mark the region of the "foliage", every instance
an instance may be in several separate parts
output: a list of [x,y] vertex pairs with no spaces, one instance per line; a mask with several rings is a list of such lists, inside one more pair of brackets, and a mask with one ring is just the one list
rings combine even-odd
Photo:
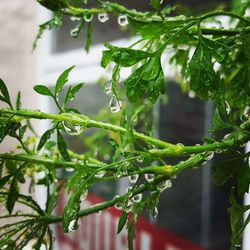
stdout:
[[[241,205],[238,201],[249,189],[250,178],[249,153],[238,153],[237,148],[248,143],[250,136],[250,19],[246,14],[250,6],[250,1],[235,1],[231,10],[216,9],[197,15],[175,15],[175,7],[164,7],[161,0],[150,0],[152,11],[142,12],[128,9],[116,3],[98,0],[93,7],[89,7],[87,0],[83,1],[57,0],[52,1],[38,0],[39,3],[54,12],[53,18],[40,26],[35,45],[45,29],[60,28],[64,14],[74,18],[79,22],[70,35],[77,38],[87,22],[87,37],[85,45],[86,51],[90,48],[92,32],[91,26],[92,18],[97,15],[101,22],[108,22],[108,15],[117,15],[120,25],[129,27],[137,36],[138,40],[124,49],[105,42],[101,62],[102,67],[113,66],[112,79],[105,84],[104,89],[105,93],[111,96],[110,109],[119,120],[119,124],[109,123],[102,117],[103,121],[92,119],[82,114],[76,109],[70,107],[70,103],[84,84],[80,83],[68,87],[63,100],[59,98],[67,83],[69,75],[74,67],[67,68],[56,81],[54,90],[49,89],[46,85],[35,85],[34,90],[39,94],[52,98],[58,109],[57,115],[34,110],[21,109],[21,94],[17,96],[16,105],[12,104],[8,90],[4,81],[0,80],[0,100],[9,107],[0,110],[0,141],[9,136],[16,138],[19,144],[19,152],[1,153],[0,201],[6,206],[8,213],[0,216],[0,220],[8,218],[17,219],[14,223],[0,225],[0,249],[21,249],[31,240],[35,239],[34,249],[40,249],[41,245],[46,245],[47,249],[53,249],[53,236],[50,228],[52,223],[62,223],[65,233],[77,230],[79,218],[112,206],[121,207],[123,211],[118,224],[118,233],[126,226],[128,230],[128,245],[132,250],[135,233],[133,227],[138,214],[144,209],[156,216],[156,207],[161,193],[171,185],[171,180],[184,171],[199,166],[213,158],[214,154],[229,154],[233,158],[213,167],[214,182],[221,186],[230,178],[234,179],[230,201],[231,205],[229,209],[232,235],[232,250],[240,244],[243,232],[250,219],[249,214],[245,222],[242,214],[249,211],[250,205]],[[138,125],[145,124],[145,116],[161,96],[165,96],[165,66],[162,59],[172,50],[168,63],[179,69],[178,82],[187,91],[191,91],[204,101],[209,100],[213,102],[215,108],[211,130],[211,139],[202,145],[190,146],[169,143],[151,136],[152,124],[147,127]],[[117,180],[124,177],[129,177],[131,184],[126,193],[105,202],[82,210],[80,204],[86,197],[89,188],[100,182]],[[89,128],[101,129],[101,133],[96,132],[85,141],[88,147],[94,140],[97,145],[109,144],[109,160],[105,162],[105,156],[96,160],[93,148],[83,154],[78,154],[68,149],[64,138],[65,132],[71,136],[78,135]],[[44,185],[47,189],[46,209],[42,209],[30,195],[25,195],[20,192],[20,185],[30,179],[30,190],[36,185]],[[38,139],[29,119],[48,119],[52,121],[51,127]],[[55,216],[53,212],[58,200],[58,195],[61,188],[66,188],[69,194],[69,200],[62,215]],[[120,70],[125,67],[131,67],[131,73],[121,87],[118,83],[120,79]],[[185,160],[171,166],[165,162],[166,157],[179,157],[185,155]],[[30,210],[27,214],[15,213],[16,202],[22,204]],[[74,173],[66,179],[61,179],[56,169],[63,169]],[[222,16],[227,17],[228,27],[223,27]],[[27,129],[34,133],[32,137],[25,136]],[[37,173],[43,173],[43,177],[37,180]],[[107,144],[102,138],[108,138]]]

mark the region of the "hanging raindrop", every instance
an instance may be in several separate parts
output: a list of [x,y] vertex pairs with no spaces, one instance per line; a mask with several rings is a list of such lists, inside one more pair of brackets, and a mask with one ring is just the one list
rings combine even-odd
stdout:
[[137,194],[132,197],[132,201],[137,203],[141,201],[142,199],[142,194]]
[[129,24],[128,23],[127,15],[123,14],[121,15],[119,15],[118,18],[118,24],[123,27]]
[[77,38],[79,29],[79,27],[77,26],[71,30],[70,33],[71,37],[76,38]]
[[90,13],[86,14],[85,13],[84,18],[85,22],[91,22],[93,19],[93,15]]
[[148,173],[150,174],[145,174],[145,178],[147,182],[152,182],[154,179],[154,174],[152,174]]
[[110,80],[106,82],[104,86],[104,90],[105,94],[109,95],[110,94],[112,93],[112,81]]
[[70,135],[80,135],[83,131],[83,127],[82,127],[79,125],[74,124],[69,122],[63,122],[63,125],[66,132]]
[[98,13],[98,18],[99,22],[104,23],[108,21],[109,19],[109,15],[106,13],[100,13],[99,15]]
[[115,208],[119,210],[122,210],[122,203],[119,202],[115,204]]
[[158,208],[156,207],[154,207],[153,211],[152,209],[152,214],[153,218],[156,218],[158,215]]
[[192,90],[191,89],[188,93],[188,97],[191,98],[195,98],[196,96],[194,91]]
[[214,155],[214,153],[212,150],[211,152],[207,152],[206,155],[205,160],[207,161],[212,159]]
[[122,102],[118,100],[117,99],[115,95],[113,95],[111,99],[109,104],[110,108],[110,110],[112,113],[116,113],[120,111],[122,104]]
[[73,21],[80,21],[81,19],[82,18],[72,16],[71,18],[70,16],[70,20]]
[[139,177],[139,175],[137,174],[135,175],[130,175],[129,177],[129,181],[132,183],[136,183]]

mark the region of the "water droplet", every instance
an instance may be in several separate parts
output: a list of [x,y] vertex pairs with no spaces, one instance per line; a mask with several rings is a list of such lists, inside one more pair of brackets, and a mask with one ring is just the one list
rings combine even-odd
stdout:
[[80,200],[83,201],[85,200],[88,194],[88,191],[86,190],[84,190],[81,195]]
[[160,4],[164,3],[163,2],[163,0],[160,0]]
[[109,104],[110,108],[110,110],[112,113],[116,113],[120,111],[122,104],[122,102],[118,100],[117,99],[115,95],[113,95],[111,99]]
[[66,132],[70,135],[75,135],[73,136],[80,135],[83,131],[83,127],[82,127],[79,125],[74,124],[69,122],[63,122],[63,125]]
[[196,96],[194,91],[192,90],[191,89],[188,93],[188,97],[191,98],[195,98]]
[[68,228],[68,232],[72,232],[76,230],[76,219],[72,219],[74,220],[70,221]]
[[177,143],[178,146],[182,146],[183,148],[184,144],[180,143]]
[[154,207],[153,211],[152,209],[152,214],[153,218],[156,218],[158,215],[158,208],[156,207]]
[[145,178],[147,182],[152,182],[154,179],[154,174],[152,174],[148,173],[150,174],[145,174]]
[[74,168],[68,167],[64,169],[66,170],[66,171],[70,173],[74,171]]
[[104,86],[104,90],[105,94],[109,95],[110,94],[112,93],[112,81],[110,80],[106,82]]
[[106,171],[104,170],[100,171],[99,172],[95,174],[95,177],[99,178],[103,177],[106,173]]
[[118,24],[123,27],[127,25],[128,25],[127,15],[123,14],[121,15],[119,15],[118,18]]
[[142,194],[137,194],[132,197],[132,201],[137,203],[141,201],[142,199]]
[[130,175],[129,177],[129,181],[132,183],[136,183],[139,177],[139,175],[137,174],[135,175]]
[[206,155],[205,160],[207,161],[212,159],[214,155],[214,151],[210,151],[210,152],[205,153],[205,157]]
[[90,13],[86,14],[85,13],[84,18],[85,22],[91,22],[93,18],[93,15]]
[[106,13],[100,13],[99,15],[98,13],[98,18],[99,22],[104,23],[108,21],[109,19],[109,15]]

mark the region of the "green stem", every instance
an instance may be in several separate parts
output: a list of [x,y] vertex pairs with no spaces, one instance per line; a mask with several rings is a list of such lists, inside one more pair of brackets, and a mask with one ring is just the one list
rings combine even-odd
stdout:
[[[25,109],[16,111],[7,109],[0,109],[0,114],[10,114],[15,115],[13,118],[14,121],[18,121],[22,120],[22,117],[28,118],[43,119],[49,119],[57,121],[61,121],[73,123],[87,128],[94,127],[109,130],[123,134],[124,134],[128,133],[127,129],[124,128],[119,126],[94,120],[92,120],[87,117],[83,115],[77,115],[71,116],[67,114],[51,114],[38,111],[26,110]],[[162,148],[171,147],[175,147],[174,145],[152,137],[144,135],[144,134],[133,131],[133,135],[134,137],[142,140],[149,144],[151,144]]]

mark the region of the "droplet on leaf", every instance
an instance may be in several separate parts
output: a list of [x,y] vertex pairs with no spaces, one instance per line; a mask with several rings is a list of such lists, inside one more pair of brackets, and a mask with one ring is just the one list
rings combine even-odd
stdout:
[[70,222],[68,228],[68,232],[71,232],[75,231],[76,225],[76,220],[74,219],[71,221]]
[[132,183],[136,183],[139,177],[139,175],[137,174],[135,175],[130,175],[129,177],[129,181]]
[[132,201],[137,203],[141,201],[142,199],[142,194],[137,194],[132,197]]
[[149,174],[145,174],[145,178],[147,182],[152,182],[154,179],[154,174],[148,173]]

